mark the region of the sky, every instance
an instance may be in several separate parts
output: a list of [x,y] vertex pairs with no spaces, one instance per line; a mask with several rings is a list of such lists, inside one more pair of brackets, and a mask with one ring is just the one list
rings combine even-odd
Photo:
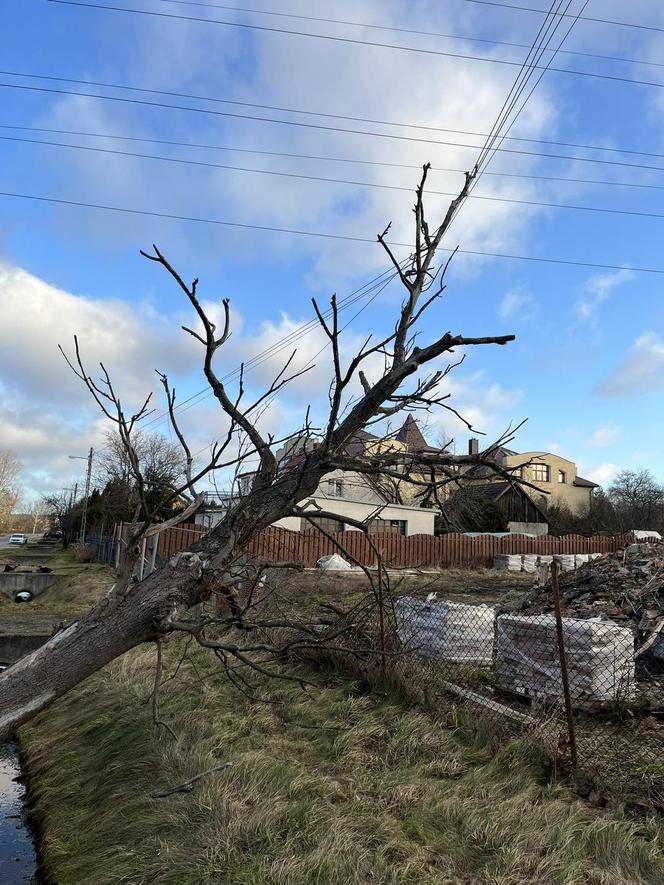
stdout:
[[[413,242],[413,192],[423,163],[431,162],[427,211],[434,224],[472,166],[519,70],[526,48],[532,42],[544,15],[465,0],[254,1],[251,6],[168,0],[119,0],[108,4],[158,15],[35,0],[2,3],[0,165],[0,446],[17,452],[26,502],[81,480],[85,463],[68,458],[101,447],[109,426],[57,348],[71,352],[74,333],[91,374],[103,361],[129,413],[152,390],[154,410],[145,429],[170,434],[155,370],[167,373],[183,405],[179,418],[200,461],[227,425],[205,388],[200,345],[179,328],[197,321],[189,304],[165,271],[139,254],[155,243],[187,281],[199,277],[199,297],[216,317],[222,297],[230,299],[233,334],[215,360],[233,390],[239,365],[267,352],[245,375],[247,398],[264,390],[292,349],[281,341],[313,318],[312,297],[325,307],[334,291],[340,300],[359,294],[341,313],[345,359],[370,335],[383,335],[393,326],[404,294],[395,281],[380,290],[367,288],[389,265],[375,237],[390,222],[393,242]],[[607,485],[619,469],[649,468],[664,481],[664,256],[664,8],[647,0],[589,0],[584,16],[628,22],[639,27],[578,20],[552,66],[603,77],[547,70],[443,242],[447,249],[521,256],[521,260],[457,253],[447,274],[447,289],[422,322],[421,343],[448,331],[473,336],[516,334],[506,347],[467,348],[464,361],[444,382],[452,404],[488,442],[526,419],[511,446],[518,451],[554,451],[577,463],[579,474]],[[294,367],[314,366],[272,400],[260,427],[279,438],[299,428],[308,404],[316,421],[325,417],[331,365],[322,330],[309,327],[295,342]],[[449,411],[439,410],[421,419],[431,444],[452,437],[463,450],[470,432]],[[227,222],[235,226],[156,217],[148,213]],[[68,205],[48,199],[113,207],[105,209]],[[526,256],[581,264],[528,261]],[[325,239],[291,231],[333,234]],[[549,8],[544,0],[522,5]]]

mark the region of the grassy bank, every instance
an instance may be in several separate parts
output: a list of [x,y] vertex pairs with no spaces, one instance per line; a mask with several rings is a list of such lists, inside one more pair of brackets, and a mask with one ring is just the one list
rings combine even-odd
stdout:
[[2,559],[9,561],[23,561],[48,567],[57,578],[56,583],[30,602],[18,605],[0,592],[0,629],[13,630],[14,622],[27,625],[28,630],[31,620],[37,633],[48,623],[53,624],[78,617],[94,605],[113,583],[112,569],[103,563],[75,563],[70,550],[57,547],[45,553],[33,553],[29,546],[15,550],[2,550]]
[[[597,812],[574,799],[563,787],[547,785],[540,755],[527,741],[497,749],[487,740],[467,741],[405,705],[387,688],[365,696],[335,676],[323,687],[304,691],[287,682],[276,686],[276,703],[260,703],[232,689],[211,659],[196,652],[171,681],[182,645],[168,649],[160,715],[175,731],[177,739],[152,725],[149,699],[154,671],[154,650],[136,651],[93,677],[21,731],[33,798],[44,835],[41,848],[45,869],[55,885],[231,883],[237,885],[310,885],[489,883],[500,885],[537,882],[568,885],[663,882],[664,854],[661,829],[652,821],[629,822],[618,814]],[[206,775],[191,791],[157,799],[152,796],[228,760],[232,767]]]

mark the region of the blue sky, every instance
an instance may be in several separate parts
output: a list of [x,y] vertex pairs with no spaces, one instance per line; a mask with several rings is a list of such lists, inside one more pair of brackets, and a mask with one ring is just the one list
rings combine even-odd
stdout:
[[[438,131],[330,119],[315,112],[482,133],[490,128],[517,71],[513,67],[197,22],[27,0],[3,6],[0,191],[371,239],[392,219],[394,240],[409,242],[415,169],[370,165],[380,163],[467,169],[478,150],[406,140],[402,137],[480,145],[481,139]],[[0,197],[0,446],[15,449],[23,463],[26,498],[67,485],[74,477],[68,456],[101,444],[105,426],[56,350],[77,332],[89,361],[104,359],[129,403],[155,387],[154,368],[168,372],[182,399],[201,389],[199,352],[177,327],[193,318],[171,280],[137,253],[155,241],[187,278],[200,276],[200,296],[211,303],[230,297],[235,331],[218,364],[228,372],[310,319],[312,294],[324,303],[333,290],[342,298],[387,268],[378,245],[220,227]],[[449,247],[613,265],[606,269],[458,256],[450,270],[445,298],[431,309],[423,335],[451,330],[469,335],[516,333],[516,342],[504,348],[472,350],[450,380],[452,403],[491,439],[512,422],[529,419],[514,443],[516,449],[556,451],[577,462],[582,474],[607,483],[618,468],[649,467],[664,481],[664,336],[663,275],[629,268],[664,269],[661,247],[664,219],[473,200],[465,205],[446,242]],[[547,71],[511,133],[525,138],[644,151],[661,157],[512,141],[509,148],[613,161],[605,164],[504,152],[495,157],[487,171],[600,180],[600,185],[484,175],[477,195],[664,214],[664,190],[615,186],[615,182],[664,186],[664,89]],[[455,0],[440,2],[283,2],[258,9],[522,43],[530,43],[542,16]],[[116,5],[521,61],[526,50],[453,39],[314,22],[155,0],[130,0]],[[647,61],[662,59],[664,33],[581,21],[565,48]],[[295,430],[307,402],[324,415],[330,356],[323,351],[313,371],[275,402],[262,421],[276,435]],[[402,136],[397,140],[16,88],[25,85],[133,98]],[[311,181],[6,140],[19,137],[399,187],[403,190]],[[402,293],[393,284],[371,301],[348,310],[347,353],[368,334],[385,332],[393,322]],[[555,66],[664,83],[664,67],[560,54]],[[28,78],[19,73],[87,80],[307,111],[307,115]],[[664,27],[664,12],[647,0],[624,4],[591,0],[585,14]],[[182,414],[193,444],[202,454],[224,425],[207,397]],[[431,442],[451,433],[463,447],[468,435],[448,413],[428,417]],[[187,143],[181,147],[98,137],[20,130],[33,127]],[[318,331],[299,340],[297,358],[304,365],[324,344]],[[260,150],[369,161],[366,165],[246,153]],[[248,376],[248,387],[258,391],[278,365],[279,354]],[[430,178],[431,190],[458,190],[461,175],[436,171]],[[444,195],[429,200],[432,221],[446,208]],[[192,148],[201,144],[242,150]]]

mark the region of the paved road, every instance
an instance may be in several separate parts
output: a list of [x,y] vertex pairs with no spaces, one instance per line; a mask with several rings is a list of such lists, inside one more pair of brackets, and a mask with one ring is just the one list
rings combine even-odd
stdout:
[[[9,542],[10,534],[0,535],[0,548],[7,547],[9,546]],[[30,540],[34,540],[40,536],[29,533],[28,538]]]

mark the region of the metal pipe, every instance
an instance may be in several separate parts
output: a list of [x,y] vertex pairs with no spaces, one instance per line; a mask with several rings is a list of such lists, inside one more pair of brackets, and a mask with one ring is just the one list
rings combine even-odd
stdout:
[[554,560],[551,564],[551,581],[554,604],[559,660],[565,707],[572,765],[575,772],[577,767],[577,752],[575,730],[572,705],[569,684],[567,661],[564,640],[560,595],[558,581],[557,564]]
[[159,537],[160,533],[159,532],[153,535],[151,540],[152,542],[151,552],[150,569],[149,573],[155,572],[156,568],[156,561],[158,546]]
[[147,538],[143,538],[140,550],[139,580],[142,581],[144,576],[144,569],[146,556],[146,552]]

